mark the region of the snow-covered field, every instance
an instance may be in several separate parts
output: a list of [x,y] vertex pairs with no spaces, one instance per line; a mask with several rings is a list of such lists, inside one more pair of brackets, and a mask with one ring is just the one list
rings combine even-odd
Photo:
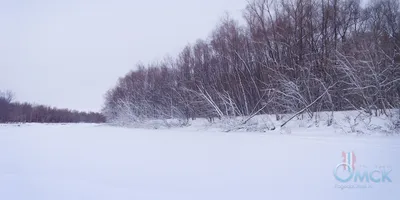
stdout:
[[[137,200],[157,199],[162,200],[235,200],[301,199],[310,200],[333,199],[400,199],[400,140],[398,136],[339,134],[323,126],[308,129],[290,130],[291,134],[282,134],[278,131],[264,132],[233,132],[226,133],[208,129],[199,130],[192,127],[160,130],[132,129],[90,124],[51,125],[40,124],[0,125],[0,200],[11,200],[81,200]],[[350,163],[355,160],[355,172],[370,173],[372,179],[355,182],[351,180],[345,183],[339,182],[334,176],[335,167],[343,161],[342,152],[353,152],[356,159],[346,159]],[[343,179],[349,176],[340,166],[337,171],[339,177]]]

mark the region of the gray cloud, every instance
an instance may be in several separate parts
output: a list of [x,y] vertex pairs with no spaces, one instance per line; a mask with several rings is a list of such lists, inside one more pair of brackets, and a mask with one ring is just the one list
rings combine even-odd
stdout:
[[242,0],[175,0],[163,1],[115,0],[111,1],[85,0],[56,0],[50,1],[40,0],[22,1],[0,1],[0,90],[9,89],[15,92],[18,100],[74,109],[99,111],[103,102],[103,94],[116,83],[118,77],[123,76],[139,62],[145,63],[161,59],[168,54],[175,56],[187,43],[192,42],[199,38],[206,38],[227,10],[236,18],[241,18],[241,10],[245,7],[246,1]]

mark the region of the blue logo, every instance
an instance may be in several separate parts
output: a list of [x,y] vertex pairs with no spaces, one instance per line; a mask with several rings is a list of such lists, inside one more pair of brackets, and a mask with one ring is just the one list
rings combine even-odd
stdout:
[[367,167],[362,165],[355,167],[356,157],[354,152],[342,152],[343,159],[341,163],[337,165],[333,172],[335,179],[341,183],[336,185],[336,188],[344,189],[345,188],[372,188],[372,183],[391,183],[392,179],[390,178],[390,174],[392,170],[390,167],[384,166],[377,166],[373,170],[369,170]]

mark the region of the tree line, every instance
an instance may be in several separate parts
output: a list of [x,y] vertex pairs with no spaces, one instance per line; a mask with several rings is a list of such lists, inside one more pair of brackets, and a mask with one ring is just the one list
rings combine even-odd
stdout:
[[91,123],[100,123],[105,122],[105,118],[102,114],[93,112],[81,112],[73,110],[53,108],[48,106],[40,105],[33,105],[29,103],[25,103],[13,102],[14,96],[12,92],[8,91],[4,92],[0,91],[0,123],[13,123],[17,122],[30,123],[76,123],[80,122]]
[[208,117],[211,121],[214,117],[241,116],[251,116],[259,114],[294,113],[301,111],[311,116],[320,111],[362,110],[372,115],[389,114],[388,110],[400,108],[400,2],[396,0],[372,0],[363,5],[357,0],[254,0],[248,3],[243,13],[245,24],[240,24],[229,16],[224,18],[207,39],[199,39],[193,44],[188,44],[176,58],[167,57],[163,60],[146,65],[138,64],[137,69],[131,71],[119,79],[115,87],[106,92],[103,112],[109,121],[138,122],[148,119],[159,119]]

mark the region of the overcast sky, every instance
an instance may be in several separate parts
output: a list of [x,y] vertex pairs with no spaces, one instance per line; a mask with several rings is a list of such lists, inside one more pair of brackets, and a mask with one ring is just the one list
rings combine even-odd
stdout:
[[102,105],[104,93],[114,85],[119,77],[123,76],[139,62],[147,63],[155,60],[159,60],[168,54],[174,57],[188,43],[194,42],[199,38],[206,38],[227,11],[235,18],[239,19],[246,4],[246,0],[157,0],[150,1],[144,0],[43,0],[0,0],[0,90],[11,90],[17,95],[15,100],[86,111],[99,111]]

